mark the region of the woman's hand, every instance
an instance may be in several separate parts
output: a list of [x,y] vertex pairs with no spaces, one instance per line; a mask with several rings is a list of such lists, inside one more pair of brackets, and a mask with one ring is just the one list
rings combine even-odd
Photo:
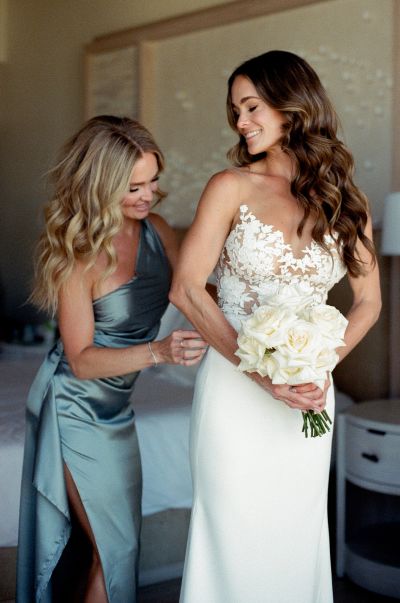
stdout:
[[161,340],[152,342],[151,346],[158,362],[170,364],[178,364],[186,366],[191,366],[197,364],[203,357],[207,349],[208,345],[197,331],[189,330],[178,330],[172,332],[169,336]]
[[319,413],[323,411],[326,405],[326,397],[330,384],[330,378],[328,374],[323,389],[312,383],[301,384],[293,386],[287,384],[277,385],[272,384],[271,380],[266,377],[261,379],[260,384],[271,393],[273,397],[287,404],[290,408],[302,410],[303,411],[312,410]]

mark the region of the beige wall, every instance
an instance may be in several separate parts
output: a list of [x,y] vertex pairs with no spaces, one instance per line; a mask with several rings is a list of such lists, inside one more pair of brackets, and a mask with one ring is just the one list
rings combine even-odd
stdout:
[[[370,199],[374,221],[381,219],[384,198],[391,188],[392,147],[393,37],[393,0],[331,0],[211,29],[194,32],[163,40],[154,45],[154,108],[152,122],[147,124],[154,133],[166,156],[166,173],[162,183],[171,194],[161,210],[172,225],[185,226],[191,223],[200,193],[211,174],[227,166],[226,152],[236,138],[227,124],[225,105],[227,75],[244,60],[271,49],[285,49],[301,55],[316,69],[328,91],[343,126],[343,137],[355,156],[357,182]],[[374,36],[377,42],[371,46],[370,40]]]
[[[43,175],[53,162],[59,145],[82,123],[84,112],[83,83],[83,49],[97,36],[195,10],[227,2],[221,0],[0,0],[0,8],[7,3],[6,45],[5,60],[0,56],[0,161],[1,204],[0,225],[0,315],[29,318],[30,308],[20,306],[27,297],[31,275],[31,252],[40,227],[40,208],[46,196]],[[342,44],[343,38],[352,38],[345,31],[329,30],[329,44],[318,39],[315,54],[311,51],[312,39],[306,36],[303,46],[297,38],[293,42],[293,50],[303,50],[319,70],[324,69],[333,87],[330,91],[342,105],[345,130],[351,129],[351,106],[368,115],[369,136],[365,139],[362,124],[353,129],[351,141],[358,150],[375,153],[371,162],[360,166],[365,185],[373,190],[376,169],[381,180],[377,198],[371,199],[376,208],[381,204],[388,178],[388,169],[382,169],[382,153],[376,153],[376,142],[382,140],[382,131],[390,128],[389,105],[387,72],[391,68],[387,45],[390,34],[390,8],[395,0],[333,0],[337,5],[358,7],[353,17],[353,30],[359,18],[358,33],[349,47]],[[338,385],[358,400],[387,395],[387,352],[388,319],[385,311],[379,323],[357,349],[336,371]],[[355,91],[348,88],[343,98],[335,92],[333,77],[342,78],[346,85],[359,84],[354,64],[361,69],[367,59],[360,55],[362,42],[369,44],[368,28],[387,37],[374,46],[368,59],[375,68],[366,74],[375,97],[370,96],[365,83]],[[175,71],[174,77],[180,76],[179,95],[169,97],[169,108],[176,112],[179,103],[184,106],[185,121],[197,102],[187,104],[185,73]],[[168,134],[167,122],[156,121],[152,126],[167,152],[174,151],[175,139]],[[350,300],[349,288],[344,282],[333,294],[331,300],[345,310]],[[170,50],[157,65],[159,69],[179,48],[184,39],[167,41],[162,44],[163,50]],[[222,149],[213,149],[201,177],[206,179],[222,156]],[[228,142],[229,135],[225,130],[223,108],[221,104],[220,119],[216,126],[217,133]],[[217,71],[218,85],[224,88],[227,69],[234,65],[222,63]],[[351,69],[337,69],[334,52],[350,60]],[[323,20],[324,3],[310,8],[305,11]],[[382,262],[385,300],[387,295],[388,273],[386,260]],[[187,180],[193,179],[198,186],[199,172],[190,170],[182,170]],[[287,23],[289,14],[270,18],[268,24]],[[158,69],[157,91],[161,92],[165,83]],[[373,112],[380,102],[385,102],[385,114]],[[172,186],[174,162],[172,154],[170,178]],[[181,163],[179,163],[175,176],[179,179],[182,169]],[[349,82],[347,73],[354,74],[353,82]],[[387,161],[390,140],[384,154]],[[247,41],[242,40],[244,57]],[[208,35],[200,33],[193,36],[200,38]],[[378,3],[383,11],[374,11]],[[171,222],[179,225],[179,220],[172,218]],[[364,104],[372,100],[375,104]]]
[[79,125],[83,118],[83,48],[96,36],[219,4],[224,4],[226,0],[7,0],[7,37],[6,60],[0,63],[0,161],[1,205],[0,232],[0,288],[6,289],[5,301],[0,298],[3,311],[14,316],[26,316],[29,311],[27,307],[19,308],[27,296],[31,274],[31,251],[40,226],[40,207],[45,197],[45,187],[43,175],[50,166],[60,145]]

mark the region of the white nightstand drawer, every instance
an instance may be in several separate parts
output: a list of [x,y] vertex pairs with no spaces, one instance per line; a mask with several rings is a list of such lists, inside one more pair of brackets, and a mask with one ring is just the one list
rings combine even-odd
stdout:
[[360,427],[347,420],[346,431],[346,471],[351,474],[362,479],[369,480],[381,484],[389,484],[393,486],[400,486],[400,435],[386,431],[378,426],[374,429],[370,428]]

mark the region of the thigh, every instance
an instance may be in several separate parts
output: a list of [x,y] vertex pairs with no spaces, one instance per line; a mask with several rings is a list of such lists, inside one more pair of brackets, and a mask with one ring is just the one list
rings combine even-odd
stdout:
[[70,472],[66,464],[64,462],[64,475],[68,498],[71,510],[81,527],[84,533],[89,540],[94,549],[97,550],[97,547],[95,539],[89,520],[84,507],[78,490]]

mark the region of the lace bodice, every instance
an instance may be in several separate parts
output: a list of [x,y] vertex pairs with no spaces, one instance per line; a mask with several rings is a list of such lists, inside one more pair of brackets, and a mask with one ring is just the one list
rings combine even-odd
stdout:
[[240,220],[227,238],[216,269],[218,296],[219,304],[226,317],[237,330],[240,326],[241,320],[256,309],[260,305],[268,303],[268,298],[278,294],[289,303],[291,299],[308,299],[311,304],[325,303],[329,290],[346,274],[346,269],[340,257],[335,240],[331,235],[324,235],[329,251],[324,249],[314,241],[302,250],[301,257],[295,257],[291,245],[284,242],[283,233],[271,225],[261,222],[249,209],[247,205],[240,205]]

